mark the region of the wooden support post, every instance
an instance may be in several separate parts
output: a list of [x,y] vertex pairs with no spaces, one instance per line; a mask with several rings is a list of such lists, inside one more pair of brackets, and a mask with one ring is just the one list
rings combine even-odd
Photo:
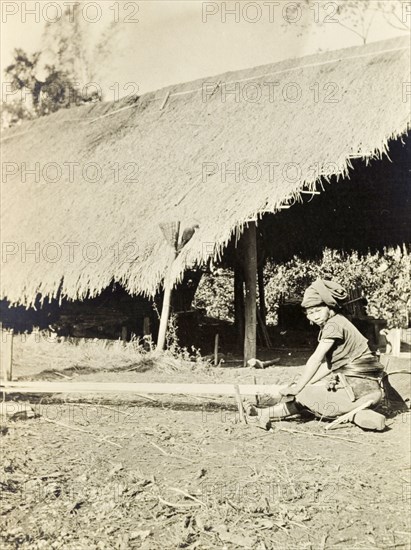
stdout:
[[121,338],[124,343],[126,343],[127,339],[127,328],[126,326],[122,326],[121,334]]
[[219,334],[217,333],[215,337],[214,354],[214,366],[217,366],[218,364],[218,356],[219,338]]
[[234,271],[234,318],[236,333],[236,338],[242,349],[244,338],[244,284],[243,267],[237,259]]
[[260,329],[259,334],[261,334],[261,343],[267,347],[269,349],[273,348],[271,342],[265,322],[262,320],[259,308],[257,308],[257,312],[258,328]]
[[259,309],[261,320],[266,328],[266,308],[265,297],[264,276],[263,278],[264,263],[260,262],[258,264],[257,276],[258,274],[258,282],[259,304]]
[[148,317],[144,317],[143,326],[143,332],[144,336],[146,336],[150,335],[150,318]]
[[12,381],[13,377],[13,350],[14,331],[13,328],[10,332],[10,350],[9,361],[8,378],[7,376],[8,381]]
[[244,366],[246,366],[248,360],[256,356],[256,328],[257,324],[256,301],[257,266],[256,231],[255,222],[249,222],[248,226],[245,230],[243,236],[244,264],[245,294],[245,326],[244,349]]
[[13,344],[14,330],[9,330],[5,331],[1,330],[1,356],[2,370],[4,373],[6,381],[12,381],[13,373]]

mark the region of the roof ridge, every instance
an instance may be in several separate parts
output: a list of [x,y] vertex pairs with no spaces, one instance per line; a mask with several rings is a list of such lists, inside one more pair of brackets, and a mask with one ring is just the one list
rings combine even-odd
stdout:
[[[133,100],[133,104],[128,104],[123,107],[103,113],[96,117],[84,117],[80,119],[69,117],[58,121],[55,116],[61,114],[62,109],[47,116],[52,118],[54,122],[77,122],[90,123],[136,106],[139,102],[136,97],[151,102],[165,100],[167,95],[171,97],[185,95],[203,90],[198,88],[172,92],[172,90],[193,84],[213,79],[216,84],[221,82],[223,75],[233,75],[292,62],[299,63],[295,66],[286,68],[279,71],[273,71],[241,79],[225,80],[226,84],[256,80],[263,77],[301,69],[334,63],[344,59],[353,59],[382,54],[394,51],[410,50],[409,45],[395,48],[382,49],[378,48],[384,44],[404,42],[407,37],[399,36],[393,38],[377,41],[364,45],[353,46],[293,58],[289,58],[266,64],[220,73],[210,77],[202,77],[192,80],[169,85],[155,90],[146,92],[139,96],[133,96],[114,101],[110,101],[89,105],[82,105],[70,108],[67,110],[101,108],[109,109],[116,103],[123,100]],[[15,126],[0,132],[5,137],[1,137],[0,142],[26,134],[30,129],[24,132],[14,133]],[[310,58],[314,59],[320,57],[330,57],[332,58],[317,63],[305,64],[301,62]],[[23,125],[31,123],[35,125],[46,120],[46,117],[40,117],[35,119],[24,121]],[[350,51],[363,51],[365,48],[372,51],[353,56],[345,55]],[[341,54],[337,59],[332,54]],[[151,100],[149,96],[154,96]]]
[[[265,77],[308,68],[321,66],[339,62],[343,59],[350,60],[379,55],[398,51],[411,50],[406,46],[403,47],[391,48],[383,50],[377,49],[373,49],[373,51],[353,56],[340,56],[316,63],[304,64],[299,64],[293,67],[289,67],[278,71],[274,71],[253,76],[241,79],[236,79],[224,82],[226,85],[256,80]],[[170,92],[169,88],[174,88],[182,84],[161,88],[153,92],[146,92],[139,98],[145,98],[160,91],[166,91],[166,95],[158,96],[147,100],[153,102],[163,100],[162,110],[164,108],[169,98],[177,96],[187,95],[198,92],[203,90],[203,87],[176,92]],[[115,115],[123,111],[138,106],[138,101],[131,104],[105,113],[96,117],[89,117],[78,119],[68,118],[56,121],[62,123],[69,122],[92,123],[104,118]],[[3,137],[0,142],[23,135],[29,132],[32,128],[26,131]],[[342,49],[325,52],[321,55],[341,52],[353,49],[357,49],[360,47],[351,47]],[[293,60],[292,58],[271,64],[248,68],[250,70],[260,67],[267,67]],[[296,62],[302,60],[315,56],[311,55],[307,55],[300,58],[295,58]],[[216,83],[215,91],[221,84],[221,78]],[[391,42],[393,39],[378,42],[378,44],[385,42]],[[247,69],[239,70],[232,73],[246,71]],[[198,79],[190,82],[198,82],[202,79]],[[106,106],[115,102],[106,102]],[[35,119],[30,122],[36,122],[39,119]],[[222,75],[216,75],[216,79]],[[225,75],[230,73],[221,73]],[[377,44],[374,41],[373,45]]]

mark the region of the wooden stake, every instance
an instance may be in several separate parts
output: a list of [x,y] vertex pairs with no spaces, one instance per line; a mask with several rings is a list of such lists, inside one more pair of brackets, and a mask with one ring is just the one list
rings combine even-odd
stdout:
[[219,334],[217,333],[215,337],[214,354],[214,366],[217,366],[218,364],[218,356],[219,338]]
[[245,414],[244,415],[244,410],[240,394],[240,390],[238,385],[235,385],[234,387],[236,400],[238,408],[240,420],[240,422],[247,424],[247,420]]
[[[259,397],[257,393],[255,396],[255,400],[257,407],[259,404]],[[255,385],[257,384],[257,380],[255,376],[253,376],[253,384]]]
[[2,331],[1,334],[2,342],[1,340],[2,356],[1,361],[4,368],[5,378],[8,382],[12,380],[13,360],[13,346],[14,330],[6,331]]
[[401,341],[401,337],[402,333],[401,329],[396,328],[391,330],[392,338],[392,355],[395,357],[399,357],[400,355]]
[[256,303],[257,264],[256,229],[255,222],[251,222],[245,230],[243,235],[244,249],[244,260],[245,296],[245,327],[244,350],[244,366],[246,366],[248,360],[256,356],[256,328],[257,324]]
[[124,343],[127,341],[127,328],[126,326],[122,326],[121,334],[121,338]]

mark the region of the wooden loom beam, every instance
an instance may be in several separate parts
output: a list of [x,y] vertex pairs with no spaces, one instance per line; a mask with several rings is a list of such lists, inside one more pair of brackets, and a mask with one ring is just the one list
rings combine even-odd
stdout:
[[[176,394],[199,395],[223,395],[236,396],[235,384],[169,383],[126,383],[98,382],[45,382],[41,381],[31,382],[27,381],[11,382],[6,382],[2,381],[0,385],[0,392],[9,393],[91,393],[127,393],[150,394]],[[265,395],[269,394],[275,397],[280,397],[279,390],[285,386],[275,385],[266,385],[251,384],[247,385],[239,385],[238,390],[241,395]]]

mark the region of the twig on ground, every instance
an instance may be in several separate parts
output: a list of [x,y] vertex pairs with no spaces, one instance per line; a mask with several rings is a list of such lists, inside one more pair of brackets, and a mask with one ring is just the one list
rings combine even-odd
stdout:
[[226,402],[221,400],[225,400],[227,396],[216,396],[202,395],[204,396],[200,396],[201,401],[205,400],[216,401],[224,404]]
[[296,522],[292,520],[288,520],[289,523],[299,526],[301,528],[308,529],[306,530],[310,529],[306,526],[300,523]]
[[341,440],[346,442],[359,443],[365,443],[353,439],[345,438],[337,436],[333,436],[326,434],[322,434],[314,433],[306,431],[295,430],[283,428],[278,428],[278,430],[287,432],[291,433],[295,433],[303,435],[314,436],[322,437]]
[[165,500],[162,497],[158,496],[157,497],[159,501],[159,502],[170,507],[177,508],[182,508],[196,506],[200,504],[194,503],[172,503]]
[[273,524],[280,529],[284,531],[287,535],[288,537],[289,535],[289,533],[286,528],[277,522],[273,521]]
[[51,420],[45,417],[39,417],[44,421],[50,423],[73,430],[82,432],[87,434],[92,437],[92,439],[98,442],[104,442],[119,448],[122,448],[122,446],[109,440],[105,438],[103,439],[95,438],[91,432],[78,427],[67,425],[67,424],[56,421]]
[[150,444],[156,448],[165,456],[172,458],[178,459],[185,460],[189,462],[194,463],[194,461],[190,459],[183,456],[179,456],[169,453],[168,453],[158,445],[155,443],[151,441],[147,440],[149,444]]
[[115,443],[110,441],[108,438],[110,436],[106,436],[98,440],[95,441],[99,441],[101,443],[105,443],[107,442],[111,444],[120,447],[118,448],[122,448],[121,446]]
[[133,394],[135,395],[142,398],[153,402],[160,403],[160,401],[156,399],[146,396],[148,395],[138,394]]
[[326,543],[329,533],[325,533],[327,534],[324,534],[321,540],[320,546],[320,550],[325,550]]
[[205,503],[199,499],[180,489],[172,487],[169,487],[169,489],[176,492],[181,494],[190,499],[197,502],[202,505],[202,506],[207,507]]
[[294,457],[294,460],[305,461],[330,461],[331,459],[326,458],[319,456],[315,457]]
[[144,399],[150,400],[150,401],[158,403],[160,402],[159,400],[146,396],[148,395],[139,394],[135,394],[135,395]]
[[293,480],[292,480],[288,469],[287,464],[284,464],[284,468],[286,472],[288,479],[289,484],[292,489],[295,497],[297,494],[296,490],[295,489]]
[[130,414],[131,413],[127,413],[114,408],[103,405],[98,404],[97,406],[120,414],[126,415],[126,416]]
[[182,393],[183,394],[175,394],[178,395],[188,398],[192,398],[198,401],[203,401],[203,398],[199,398],[193,395],[190,395]]
[[226,503],[228,503],[233,509],[237,511],[241,511],[241,509],[234,504],[230,499],[226,498]]
[[59,372],[55,371],[53,371],[53,374],[57,375],[66,379],[71,380],[74,378],[72,377],[70,377]]

